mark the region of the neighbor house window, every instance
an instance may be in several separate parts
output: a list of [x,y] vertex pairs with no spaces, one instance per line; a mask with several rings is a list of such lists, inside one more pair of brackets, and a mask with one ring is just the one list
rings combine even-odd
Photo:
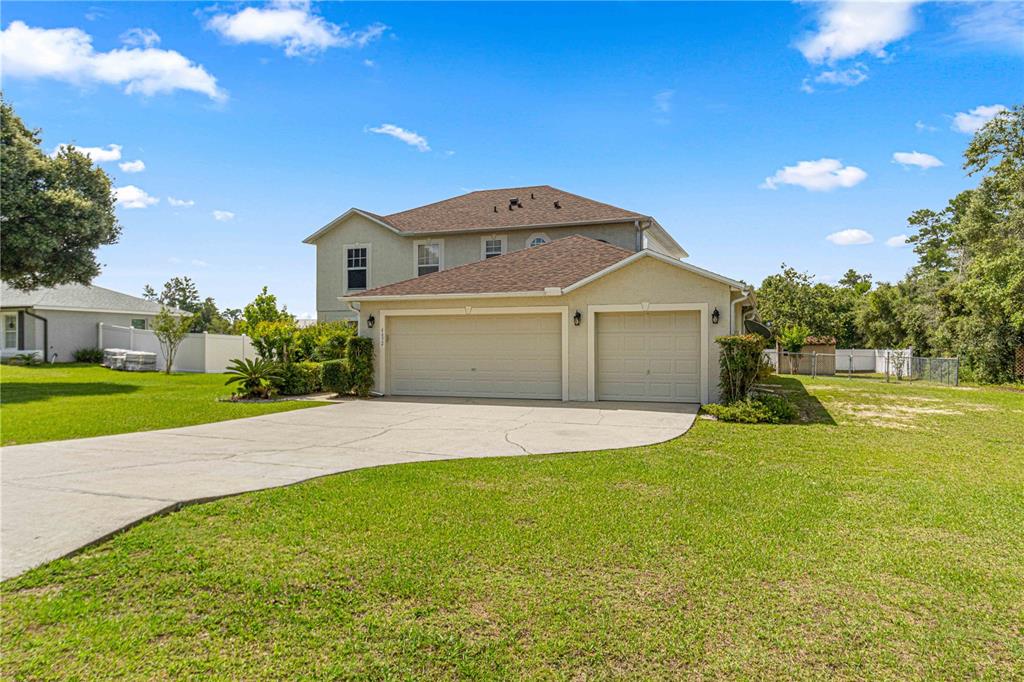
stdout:
[[346,262],[345,267],[345,291],[365,290],[368,285],[369,251],[367,246],[346,246],[345,251]]
[[147,325],[145,319],[131,319],[131,325],[134,329],[145,330]]
[[3,347],[10,349],[17,349],[18,343],[18,318],[17,314],[5,314],[3,317],[3,328],[4,332],[3,341]]
[[550,240],[547,235],[542,233],[538,233],[530,236],[527,242],[527,247],[533,247],[548,243]]
[[415,246],[416,260],[416,275],[420,276],[440,271],[443,263],[443,244],[439,241],[426,241],[424,242],[417,242]]
[[493,257],[499,256],[504,254],[506,250],[506,238],[503,236],[485,236],[481,238],[481,259],[487,259]]

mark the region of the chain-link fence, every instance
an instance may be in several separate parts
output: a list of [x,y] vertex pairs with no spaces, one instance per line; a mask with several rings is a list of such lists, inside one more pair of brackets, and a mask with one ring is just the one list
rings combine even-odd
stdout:
[[869,378],[887,381],[923,381],[955,386],[959,384],[959,358],[934,358],[913,356],[908,352],[897,351],[880,356],[875,367],[859,369],[854,355],[847,353],[842,354],[777,352],[773,350],[765,353],[769,361],[778,374],[808,375],[813,377],[826,376],[837,376]]

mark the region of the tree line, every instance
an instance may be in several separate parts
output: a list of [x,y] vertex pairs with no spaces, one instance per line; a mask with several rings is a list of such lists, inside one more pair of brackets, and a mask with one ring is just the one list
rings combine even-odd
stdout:
[[969,177],[979,177],[977,187],[960,192],[940,209],[925,208],[914,212],[907,220],[914,233],[908,238],[918,261],[899,282],[873,284],[871,275],[849,270],[835,286],[815,281],[812,276],[783,264],[780,273],[766,277],[756,291],[759,315],[778,331],[800,326],[815,335],[835,336],[839,347],[888,348],[913,348],[915,354],[925,356],[959,356],[964,376],[983,382],[1021,381],[1014,373],[1016,355],[1024,344],[1024,107],[1018,105],[994,117],[976,133],[964,154],[963,167]]

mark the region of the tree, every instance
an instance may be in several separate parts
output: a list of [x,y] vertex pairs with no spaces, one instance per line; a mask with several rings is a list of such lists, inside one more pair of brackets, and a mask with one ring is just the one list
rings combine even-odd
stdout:
[[164,306],[176,308],[193,313],[199,312],[203,304],[200,297],[197,285],[189,276],[173,277],[165,283],[162,291],[158,296],[150,285],[144,285],[143,297],[157,302]]
[[243,319],[239,325],[241,332],[252,334],[259,322],[276,322],[281,321],[294,322],[294,316],[287,312],[287,307],[283,306],[279,311],[276,296],[268,292],[268,287],[264,286],[260,294],[255,297],[253,301],[245,306],[242,314]]
[[28,290],[68,283],[89,284],[101,271],[95,252],[101,246],[116,243],[121,231],[114,212],[115,202],[110,179],[103,170],[93,166],[89,158],[68,145],[51,158],[40,149],[39,130],[29,130],[7,102],[0,98],[0,185],[3,189],[0,197],[0,278],[17,289]]
[[179,316],[171,313],[166,307],[162,307],[154,319],[153,330],[158,341],[166,363],[165,373],[170,374],[172,370],[173,362],[179,348],[189,332],[193,321],[191,315],[183,315]]

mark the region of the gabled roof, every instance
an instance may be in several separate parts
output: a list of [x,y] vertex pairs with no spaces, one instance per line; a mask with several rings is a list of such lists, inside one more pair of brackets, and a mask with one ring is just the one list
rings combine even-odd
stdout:
[[603,203],[547,185],[474,191],[427,205],[388,215],[379,215],[362,209],[352,208],[306,238],[304,243],[313,243],[325,233],[353,214],[358,214],[399,234],[410,236],[451,232],[484,231],[541,228],[570,225],[602,224],[641,221],[649,225],[667,245],[679,248],[679,256],[687,255],[653,218],[644,214]]
[[[95,285],[67,284],[49,288],[42,288],[27,292],[20,291],[3,282],[0,286],[0,305],[4,308],[26,308],[115,312],[142,314],[156,314],[161,310],[161,304]],[[171,308],[171,312],[182,312]]]
[[476,191],[405,211],[383,216],[386,222],[403,232],[425,233],[482,229],[502,229],[575,223],[626,222],[649,217],[635,211],[627,210],[574,194],[546,185],[497,189]]
[[748,289],[745,284],[650,250],[635,253],[604,242],[579,235],[573,235],[534,247],[360,292],[341,298],[354,301],[387,298],[430,298],[486,296],[526,296],[559,295],[568,293],[643,258],[653,258],[673,266],[714,280],[740,290]]
[[354,299],[381,296],[516,293],[520,292],[541,293],[550,288],[562,289],[633,255],[631,251],[577,234],[544,244],[368,290],[349,297]]

